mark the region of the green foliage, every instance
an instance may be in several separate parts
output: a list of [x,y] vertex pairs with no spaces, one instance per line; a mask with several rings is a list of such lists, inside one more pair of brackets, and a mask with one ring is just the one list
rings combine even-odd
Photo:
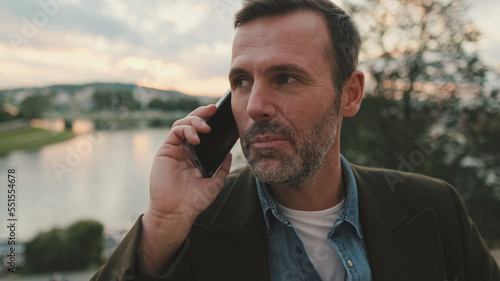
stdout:
[[1,106],[0,108],[0,123],[3,122],[10,121],[16,118],[14,117],[16,116],[14,116],[9,113],[5,111],[1,110]]
[[163,110],[165,108],[166,104],[163,100],[156,98],[152,100],[151,100],[148,106],[151,109],[159,109]]
[[456,94],[457,85],[471,84],[484,85],[487,70],[475,52],[465,51],[474,49],[474,45],[480,34],[474,25],[466,19],[465,14],[467,6],[464,0],[414,0],[410,1],[390,0],[362,0],[353,4],[347,4],[359,26],[361,30],[363,42],[362,54],[365,60],[363,64],[369,77],[373,78],[374,88],[370,91],[371,95],[395,98],[401,98],[405,117],[409,119],[415,110],[413,100],[425,94],[448,96]]
[[191,111],[195,109],[201,105],[199,101],[195,98],[191,97],[180,97],[172,99],[166,101],[157,98],[152,100],[149,104],[148,107],[152,109],[158,109],[166,111],[173,111],[177,110],[186,111]]
[[100,89],[96,90],[93,96],[93,99],[96,109],[101,110],[119,110],[123,108],[130,110],[136,110],[140,108],[140,104],[133,96],[131,91],[123,90],[112,90]]
[[67,240],[69,243],[78,254],[74,258],[75,264],[81,264],[84,268],[90,265],[93,261],[98,262],[100,261],[101,253],[103,249],[103,227],[100,223],[90,220],[85,221],[79,221],[71,225],[67,230]]
[[50,96],[42,95],[33,95],[25,98],[21,103],[19,107],[20,113],[24,118],[29,120],[42,117],[43,114],[48,108],[51,104],[51,100]]
[[37,148],[46,145],[64,141],[71,139],[75,136],[71,131],[57,132],[37,128],[27,127],[22,128],[0,133],[0,153],[8,152],[13,150]]
[[468,4],[463,0],[414,0],[410,1],[390,0],[363,0],[345,4],[361,30],[363,44],[361,66],[368,78],[367,96],[357,117],[344,119],[342,130],[342,152],[347,158],[356,163],[419,173],[443,179],[455,186],[464,200],[470,215],[476,223],[484,238],[491,243],[500,241],[500,156],[500,109],[499,91],[487,85],[486,75],[488,70],[474,50],[480,34],[476,27],[464,16]]
[[381,97],[367,96],[363,102],[360,112],[353,118],[344,118],[341,135],[342,153],[352,162],[369,166],[390,168],[407,172],[413,172],[443,179],[450,183],[456,188],[463,198],[469,213],[477,225],[483,237],[491,244],[500,242],[500,172],[500,124],[500,101],[493,94],[483,94],[472,101],[464,99],[449,99],[429,98],[416,105],[411,119],[405,119],[403,102]]
[[39,273],[46,272],[76,270],[81,270],[86,269],[93,264],[101,264],[101,255],[104,246],[103,237],[103,226],[98,222],[91,220],[82,220],[71,225],[66,229],[55,228],[47,232],[38,234],[35,238],[27,243],[25,252],[26,258],[26,264],[29,271]]

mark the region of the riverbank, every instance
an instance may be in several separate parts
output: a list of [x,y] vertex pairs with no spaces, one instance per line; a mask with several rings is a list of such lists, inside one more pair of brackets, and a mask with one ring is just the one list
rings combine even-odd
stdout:
[[27,149],[31,149],[40,147],[51,144],[68,140],[74,137],[76,135],[70,131],[57,132],[43,129],[33,128],[34,127],[26,127],[9,131],[0,133],[0,154],[6,153],[14,150]]

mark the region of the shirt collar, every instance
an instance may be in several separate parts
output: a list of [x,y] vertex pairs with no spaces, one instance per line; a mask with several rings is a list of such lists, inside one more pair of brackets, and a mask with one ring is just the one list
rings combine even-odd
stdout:
[[[363,240],[363,236],[359,219],[358,196],[356,181],[352,170],[346,159],[341,154],[340,156],[342,169],[343,171],[343,178],[347,193],[344,209],[339,217],[332,227],[332,232],[340,225],[345,222],[350,223],[356,230],[357,235]],[[260,180],[256,179],[258,193],[261,205],[263,210],[268,236],[271,235],[275,224],[278,221],[289,226],[293,225],[278,211],[276,204],[269,193],[266,184],[262,183]]]

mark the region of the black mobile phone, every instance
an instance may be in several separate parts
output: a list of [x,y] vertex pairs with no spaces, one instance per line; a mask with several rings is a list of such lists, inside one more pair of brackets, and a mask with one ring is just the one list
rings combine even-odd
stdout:
[[206,134],[198,134],[201,141],[198,145],[187,144],[197,166],[204,177],[212,177],[219,168],[224,160],[227,156],[239,137],[235,120],[232,112],[231,103],[231,88],[216,102],[217,110],[215,114],[204,119],[211,128],[210,132]]

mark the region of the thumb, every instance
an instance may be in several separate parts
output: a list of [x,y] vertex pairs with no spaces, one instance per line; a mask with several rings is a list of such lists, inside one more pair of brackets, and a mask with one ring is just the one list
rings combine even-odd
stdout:
[[221,189],[230,171],[231,164],[232,162],[232,155],[230,152],[219,169],[213,177],[214,182],[220,187]]

